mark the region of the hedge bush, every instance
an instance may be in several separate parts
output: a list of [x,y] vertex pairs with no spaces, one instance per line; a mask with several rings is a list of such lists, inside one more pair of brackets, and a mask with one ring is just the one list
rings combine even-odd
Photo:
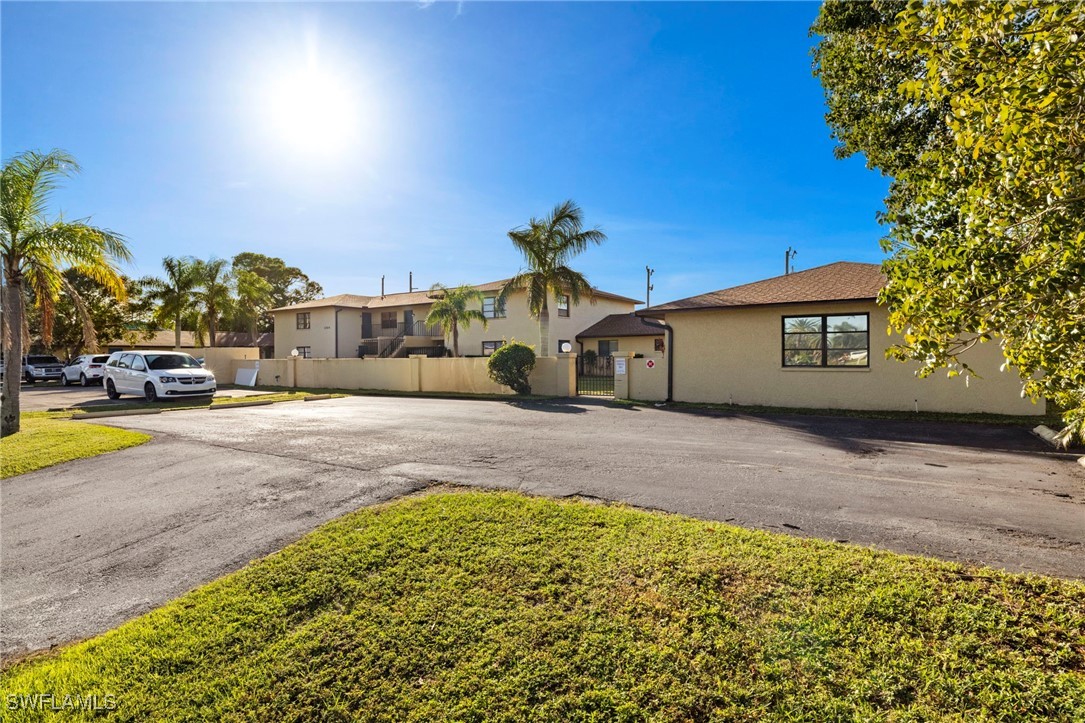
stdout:
[[513,341],[498,348],[488,359],[488,366],[489,376],[498,383],[509,387],[518,394],[524,395],[532,393],[529,381],[529,376],[536,363],[536,355],[531,347],[519,342]]

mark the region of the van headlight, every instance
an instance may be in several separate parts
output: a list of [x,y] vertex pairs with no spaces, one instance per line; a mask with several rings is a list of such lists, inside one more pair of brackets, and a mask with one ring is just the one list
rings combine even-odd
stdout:
[[177,382],[177,378],[172,376],[160,376],[159,381],[163,383],[173,383]]

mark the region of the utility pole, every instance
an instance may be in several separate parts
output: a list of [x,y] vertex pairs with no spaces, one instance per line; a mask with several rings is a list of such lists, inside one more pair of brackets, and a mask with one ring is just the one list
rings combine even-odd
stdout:
[[384,298],[385,294],[385,275],[382,275],[381,280],[381,298]]
[[655,272],[655,270],[646,265],[646,308],[651,306],[650,301],[650,296],[651,292],[655,286],[651,283],[651,279]]
[[409,293],[413,292],[415,289],[413,286],[413,271],[409,273]]
[[785,275],[791,274],[791,261],[797,253],[797,250],[794,250],[790,245],[785,253]]

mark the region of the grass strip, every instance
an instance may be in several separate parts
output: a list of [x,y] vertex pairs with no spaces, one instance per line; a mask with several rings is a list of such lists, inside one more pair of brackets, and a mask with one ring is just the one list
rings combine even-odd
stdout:
[[23,414],[19,433],[0,439],[0,478],[7,478],[73,460],[91,457],[145,443],[151,439],[149,435],[134,431],[65,420],[57,413]]
[[[610,505],[531,498],[512,493],[450,492],[416,497],[346,515],[272,555],[97,638],[10,668],[3,677],[4,698],[44,693],[112,696],[111,720],[331,721],[336,720],[401,721],[969,720],[1085,720],[1085,585],[1052,578],[1012,574]],[[44,720],[51,712],[7,710],[7,721]],[[89,719],[92,714],[74,711],[65,720]]]

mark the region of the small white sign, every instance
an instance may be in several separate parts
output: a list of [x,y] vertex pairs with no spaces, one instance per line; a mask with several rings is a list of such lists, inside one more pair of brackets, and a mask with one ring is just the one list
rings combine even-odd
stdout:
[[614,362],[615,366],[615,375],[624,375],[627,373],[626,368],[626,358],[615,358]]
[[646,363],[646,368],[651,369],[655,367],[655,361],[651,359],[648,359]]
[[258,369],[246,368],[240,368],[236,370],[235,379],[235,385],[242,386],[255,386],[258,372]]

